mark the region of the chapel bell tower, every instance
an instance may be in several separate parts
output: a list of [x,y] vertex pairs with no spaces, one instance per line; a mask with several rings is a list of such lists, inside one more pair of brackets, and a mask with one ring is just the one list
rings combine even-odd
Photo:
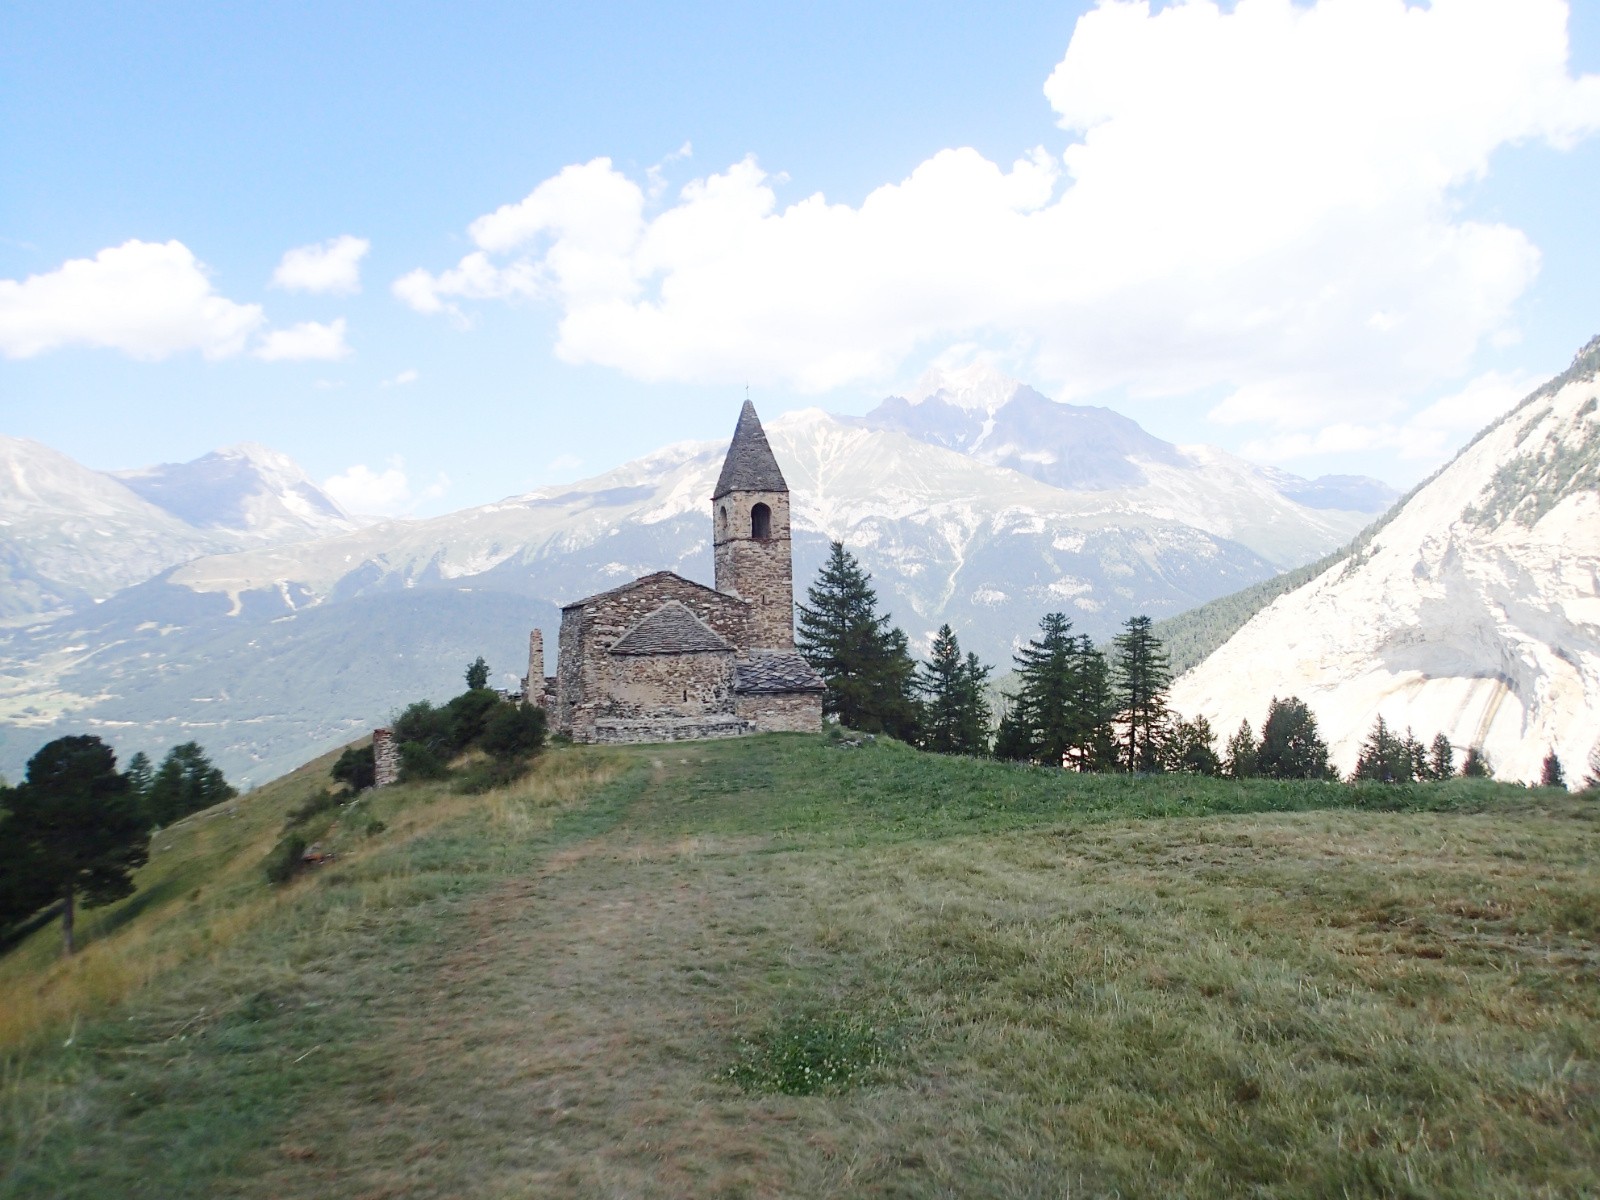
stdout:
[[752,604],[754,623],[752,649],[792,649],[794,611],[792,573],[789,491],[752,403],[746,399],[713,495],[715,590],[737,596]]

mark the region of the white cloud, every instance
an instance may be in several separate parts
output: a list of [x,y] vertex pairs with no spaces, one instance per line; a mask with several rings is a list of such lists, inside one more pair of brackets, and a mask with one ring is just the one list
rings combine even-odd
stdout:
[[1510,409],[1534,389],[1535,383],[1527,376],[1488,372],[1473,379],[1461,390],[1436,401],[1404,420],[1370,423],[1334,422],[1314,431],[1285,432],[1247,442],[1240,451],[1247,457],[1272,464],[1315,456],[1374,450],[1393,450],[1400,459],[1431,464],[1442,463],[1472,437]]
[[1402,395],[1461,373],[1483,340],[1512,336],[1513,306],[1538,273],[1539,251],[1519,229],[1460,216],[1456,189],[1486,174],[1496,148],[1535,139],[1563,148],[1600,128],[1600,78],[1569,75],[1563,0],[1439,0],[1424,8],[1396,0],[1239,0],[1230,12],[1207,0],[1166,6],[1108,0],[1083,17],[1044,91],[1069,139],[1002,168],[969,149],[946,149],[852,207],[813,195],[785,206],[753,157],[691,183],[665,205],[603,158],[565,170],[469,227],[477,248],[446,272],[411,271],[393,291],[418,311],[457,313],[463,302],[536,296],[559,309],[558,355],[568,362],[605,364],[642,379],[778,383],[812,391],[888,378],[910,359],[961,341],[1024,347],[1027,371],[1070,396],[1119,385],[1138,395],[1228,390],[1215,416],[1312,429],[1387,418]]
[[265,334],[252,355],[265,361],[337,360],[347,357],[352,351],[345,341],[346,320],[341,317],[328,324],[313,322],[303,322],[282,330],[274,330]]
[[360,290],[360,262],[370,249],[370,240],[349,235],[342,235],[322,243],[294,248],[285,253],[271,280],[272,285],[287,289],[321,293],[352,294]]
[[383,381],[380,386],[387,387],[404,386],[416,382],[420,377],[419,371],[413,367],[401,371],[391,378]]
[[414,494],[402,458],[395,456],[383,470],[375,471],[364,464],[356,464],[324,481],[321,487],[347,511],[355,514],[389,516],[401,515],[445,494],[451,485],[448,477],[441,472],[431,484]]
[[547,465],[546,470],[553,473],[566,474],[574,471],[582,466],[584,461],[581,457],[569,452],[565,452],[553,458]]
[[27,358],[72,344],[115,349],[141,360],[158,360],[193,349],[212,359],[237,354],[265,319],[260,306],[236,303],[214,293],[207,270],[181,242],[154,243],[132,240],[102,250],[92,259],[71,259],[55,271],[21,280],[0,280],[0,353],[13,359]]

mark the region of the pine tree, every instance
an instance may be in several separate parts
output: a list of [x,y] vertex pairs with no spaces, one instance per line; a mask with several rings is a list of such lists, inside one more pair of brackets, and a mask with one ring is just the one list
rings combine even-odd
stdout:
[[920,722],[920,707],[915,697],[916,663],[910,658],[904,633],[890,625],[890,615],[877,613],[877,598],[869,577],[842,544],[835,541],[815,583],[808,589],[807,604],[798,605],[797,649],[828,683],[823,712],[836,716],[847,727],[866,732],[885,732],[906,741],[916,740]]
[[238,793],[226,781],[221,771],[213,765],[198,743],[191,741],[172,748],[156,770],[143,798],[143,809],[151,826],[166,826],[190,814],[234,798]]
[[995,736],[992,752],[995,758],[1013,761],[1030,761],[1033,757],[1033,745],[1031,732],[1025,720],[1020,716],[1021,707],[1018,697],[1007,695],[1003,696],[1003,707]]
[[1124,632],[1115,638],[1117,654],[1114,671],[1114,689],[1118,707],[1118,719],[1124,728],[1123,765],[1128,772],[1152,772],[1160,769],[1162,760],[1161,750],[1166,718],[1166,691],[1170,678],[1167,656],[1153,632],[1149,616],[1135,616],[1124,622]]
[[1545,758],[1542,765],[1541,787],[1566,789],[1564,770],[1556,753],[1552,748]]
[[970,653],[963,660],[958,642],[949,625],[945,624],[938,630],[931,648],[929,661],[919,667],[917,686],[923,697],[922,748],[939,753],[987,754],[990,716],[984,689],[990,670]]
[[1454,773],[1454,749],[1447,735],[1441,732],[1434,738],[1428,757],[1428,777],[1436,781],[1450,778]]
[[1283,779],[1330,779],[1334,775],[1328,763],[1328,748],[1320,737],[1315,719],[1304,702],[1295,697],[1274,698],[1270,704],[1257,757],[1259,773],[1265,777]]
[[1226,750],[1225,772],[1229,778],[1236,779],[1254,778],[1259,772],[1258,758],[1259,747],[1248,719],[1242,721],[1240,727],[1229,740]]
[[131,797],[126,777],[116,771],[114,752],[97,737],[80,735],[59,738],[43,747],[27,764],[24,782],[5,798],[9,811],[4,834],[34,881],[62,901],[63,946],[69,955],[75,951],[75,915],[80,899],[86,908],[108,903],[133,893],[132,872],[148,860],[149,826]]
[[1490,778],[1493,774],[1493,767],[1486,753],[1479,746],[1469,746],[1461,771],[1462,778]]

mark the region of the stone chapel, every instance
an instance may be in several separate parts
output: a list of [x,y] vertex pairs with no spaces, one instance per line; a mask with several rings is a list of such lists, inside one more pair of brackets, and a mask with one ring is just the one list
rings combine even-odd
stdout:
[[551,728],[581,742],[649,742],[712,738],[773,731],[818,731],[821,727],[822,677],[795,651],[789,491],[753,405],[746,399],[712,497],[714,588],[663,570],[567,605],[562,609],[556,677],[544,678],[542,632],[532,632],[525,699],[548,706]]

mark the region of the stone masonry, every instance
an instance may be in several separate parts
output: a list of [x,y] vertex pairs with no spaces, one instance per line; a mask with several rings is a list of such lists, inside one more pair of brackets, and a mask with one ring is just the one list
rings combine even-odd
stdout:
[[373,748],[375,772],[374,779],[374,787],[382,787],[391,785],[399,782],[401,760],[398,747],[391,730],[387,728],[378,728],[373,731]]
[[[650,742],[733,736],[755,732],[820,730],[823,681],[793,648],[793,598],[789,492],[753,406],[746,400],[713,496],[714,589],[663,570],[566,606],[562,611],[557,670],[549,703],[553,729],[585,742]],[[534,679],[542,670],[542,633],[530,636],[530,667],[523,694],[531,701]]]

